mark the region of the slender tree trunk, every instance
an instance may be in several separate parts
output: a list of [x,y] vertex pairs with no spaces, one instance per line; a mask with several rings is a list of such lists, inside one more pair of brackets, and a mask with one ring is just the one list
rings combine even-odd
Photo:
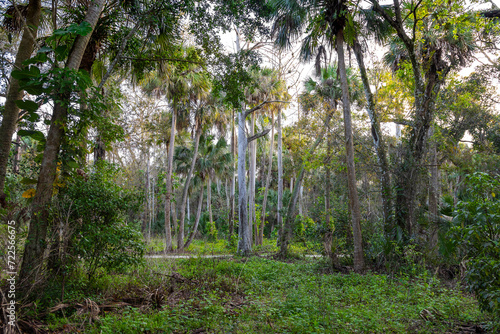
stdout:
[[[295,189],[292,193],[292,197],[288,206],[288,208],[285,222],[281,231],[280,240],[280,247],[279,256],[282,258],[286,258],[288,255],[288,243],[292,240],[294,224],[296,207],[300,188],[301,184],[305,171],[305,164],[306,163],[302,162],[300,171],[296,181]],[[320,134],[317,138],[313,145],[309,150],[308,154],[309,156],[313,154],[315,150],[321,142],[325,133],[327,127],[325,126]],[[333,114],[329,113],[325,121],[325,125],[329,123]]]
[[353,48],[359,68],[364,89],[367,105],[366,109],[371,122],[371,132],[379,166],[379,176],[381,184],[381,194],[383,211],[384,225],[384,230],[387,238],[393,233],[393,227],[391,219],[392,215],[392,199],[391,180],[386,150],[380,125],[375,109],[375,104],[372,92],[370,87],[361,47],[357,39],[355,40]]
[[[171,202],[172,220],[173,229],[172,232],[172,239],[174,239],[174,237],[178,231],[178,226],[177,211],[177,207],[176,202]],[[174,195],[175,197],[175,192]]]
[[340,76],[342,96],[346,146],[349,197],[351,210],[354,247],[354,267],[355,271],[359,272],[363,270],[364,264],[361,229],[361,217],[359,201],[357,190],[354,160],[354,154],[351,117],[349,91],[347,79],[343,46],[344,42],[343,31],[339,30],[336,37],[338,60],[338,65]]
[[281,106],[278,109],[278,126],[277,130],[278,134],[277,151],[277,157],[278,179],[278,183],[277,206],[277,226],[278,230],[282,235],[283,225],[282,215],[283,205],[283,176],[282,153],[282,129],[281,125],[282,113]]
[[207,206],[209,213],[209,220],[210,224],[213,224],[212,206],[211,203],[211,177],[209,174],[208,178],[207,187]]
[[184,247],[184,238],[183,234],[185,222],[185,218],[186,204],[189,204],[188,196],[188,192],[190,184],[190,181],[192,177],[197,159],[198,153],[199,143],[202,132],[202,128],[198,128],[195,136],[194,151],[193,156],[183,189],[181,205],[180,212],[179,231],[177,235],[177,242],[179,251],[182,251]]
[[[32,214],[22,263],[20,273],[20,280],[26,287],[34,283],[43,264],[44,253],[46,246],[46,237],[48,228],[49,206],[52,196],[54,179],[56,175],[57,159],[60,147],[64,134],[64,126],[68,112],[66,104],[56,101],[54,108],[41,165],[37,186],[36,193],[32,203]],[[67,61],[66,68],[74,70],[78,69],[92,32],[84,36],[78,36],[75,40],[74,44]],[[96,0],[89,8],[84,20],[94,29],[100,15],[104,6],[104,0]],[[67,101],[71,92],[62,92],[59,97],[59,101]]]
[[[18,80],[10,76],[9,80],[9,84],[4,107],[2,122],[0,126],[0,198],[3,198],[8,159],[11,146],[12,137],[17,125],[19,114],[19,109],[14,102],[23,98],[24,91],[20,90],[20,86]],[[22,69],[24,61],[30,58],[33,52],[36,41],[37,31],[40,22],[41,10],[41,0],[30,0],[28,4],[26,20],[23,30],[23,34],[19,46],[15,61],[13,70]]]
[[151,240],[151,211],[152,205],[151,201],[150,180],[150,166],[149,151],[148,153],[147,165],[146,180],[146,187],[145,185],[146,193],[146,209],[145,222],[146,220],[148,225],[147,232],[147,242],[149,243]]
[[[249,208],[249,226],[251,235],[253,230],[253,225],[255,222],[255,188],[256,156],[256,148],[257,142],[256,140],[248,144],[250,151],[249,174],[249,192],[248,196]],[[255,113],[252,113],[251,117],[250,136],[253,136],[255,133]]]
[[272,126],[271,131],[271,137],[269,153],[269,161],[268,170],[266,178],[264,196],[263,201],[261,218],[262,224],[260,229],[259,242],[262,246],[263,240],[264,230],[266,218],[266,210],[268,193],[270,185],[272,170],[273,155],[274,143],[274,113],[275,112],[271,111],[271,122]]
[[[175,141],[176,119],[176,112],[175,107],[172,113],[172,118],[170,138],[167,162],[166,190],[165,199],[165,234],[166,246],[165,250],[170,252],[173,248],[172,243],[172,235],[170,221],[171,209],[172,187],[173,161],[174,145]],[[182,238],[183,241],[183,231],[179,233],[178,238]],[[174,100],[174,104],[176,103]]]
[[232,123],[231,134],[231,151],[233,167],[233,171],[231,176],[230,195],[230,206],[231,204],[229,219],[229,240],[234,233],[234,227],[235,205],[235,176],[234,169],[235,171],[236,151],[236,142],[235,129],[234,108],[232,111],[232,120],[231,125]]
[[184,249],[189,247],[189,246],[192,242],[196,234],[199,224],[201,214],[203,199],[203,189],[202,189],[199,196],[197,210],[195,219],[195,223],[192,231],[186,242],[183,247]]
[[245,176],[246,172],[246,151],[248,145],[245,130],[245,109],[243,106],[238,114],[238,181],[239,197],[238,201],[239,215],[239,226],[238,235],[239,233],[238,252],[242,255],[247,256],[251,250],[252,242],[252,231],[249,225],[247,210],[248,206],[247,197],[247,193]]

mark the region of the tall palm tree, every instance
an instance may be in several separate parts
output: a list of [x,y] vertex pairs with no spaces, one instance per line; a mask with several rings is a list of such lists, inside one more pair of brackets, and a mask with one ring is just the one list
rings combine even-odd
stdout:
[[[9,85],[6,97],[5,106],[2,117],[2,122],[0,126],[0,203],[2,203],[1,199],[4,195],[4,189],[7,167],[8,158],[11,146],[12,137],[17,125],[19,114],[19,108],[15,102],[22,99],[23,92],[20,88],[19,81],[11,76],[9,80]],[[12,17],[18,17],[18,20],[22,22],[23,18],[19,17],[20,12],[25,10],[26,14],[26,23],[21,27],[16,27],[22,29],[23,33],[16,56],[14,65],[14,69],[21,69],[23,66],[23,62],[30,58],[35,47],[38,27],[40,24],[40,20],[42,9],[40,0],[30,0],[27,7],[14,5],[12,8]]]
[[[170,138],[168,143],[167,172],[165,180],[166,186],[165,202],[164,206],[165,216],[165,229],[166,251],[170,251],[173,249],[172,240],[172,233],[170,223],[172,192],[172,184],[173,162],[177,120],[180,112],[184,110],[190,99],[196,98],[200,99],[208,94],[210,87],[210,82],[207,75],[203,73],[199,65],[190,62],[174,63],[167,64],[161,71],[152,72],[144,81],[144,87],[146,91],[153,92],[164,95],[167,100],[170,104],[172,109],[171,117]],[[197,51],[193,48],[182,48],[181,53],[185,56]],[[183,239],[183,231],[179,231],[180,236],[177,237]]]
[[[301,53],[305,59],[310,59],[316,52],[320,61],[324,43],[331,47],[335,47],[338,55],[338,66],[340,77],[340,84],[342,92],[342,103],[343,107],[347,162],[349,196],[352,219],[354,246],[354,266],[356,271],[361,271],[364,266],[361,233],[361,218],[354,163],[354,153],[352,133],[352,126],[348,83],[345,63],[344,48],[345,31],[349,32],[348,38],[353,39],[354,29],[346,0],[327,0],[323,1],[313,0],[273,0],[269,2],[275,7],[275,20],[273,29],[277,44],[283,48],[291,45],[291,40],[296,39],[307,29],[305,38],[303,39]],[[352,24],[346,25],[349,21]]]
[[[67,118],[68,112],[68,104],[63,102],[69,99],[70,92],[60,92],[60,101],[56,101],[54,107],[39,174],[35,196],[32,205],[32,217],[28,233],[23,260],[20,272],[20,280],[28,284],[32,283],[36,280],[39,271],[43,264],[43,255],[45,251],[45,245],[49,222],[49,214],[48,205],[52,197],[53,189],[53,184],[55,179],[57,166],[57,158],[65,132],[64,124]],[[90,33],[85,36],[78,36],[73,43],[73,47],[66,62],[65,68],[72,70],[78,69],[88,42],[90,38]],[[84,21],[89,23],[92,30],[95,26],[104,6],[104,0],[96,0],[88,9]]]

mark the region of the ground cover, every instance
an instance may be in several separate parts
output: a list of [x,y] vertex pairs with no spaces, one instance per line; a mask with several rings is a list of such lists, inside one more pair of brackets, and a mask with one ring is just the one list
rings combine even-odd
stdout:
[[350,272],[346,266],[343,274],[332,272],[326,260],[313,258],[278,261],[270,257],[256,256],[249,258],[146,259],[145,265],[125,273],[103,274],[91,282],[81,282],[82,286],[88,283],[86,292],[77,293],[77,286],[67,286],[68,295],[65,302],[53,305],[42,318],[50,332],[121,333],[468,333],[484,329],[484,324],[491,320],[487,315],[480,313],[475,299],[461,290],[459,284],[451,287],[432,275],[424,268],[411,276],[405,274],[391,275],[368,272],[362,275]]

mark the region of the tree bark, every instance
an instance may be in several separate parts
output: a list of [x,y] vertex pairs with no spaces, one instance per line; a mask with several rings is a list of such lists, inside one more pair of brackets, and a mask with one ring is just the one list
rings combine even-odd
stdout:
[[371,132],[379,166],[379,176],[381,184],[381,193],[383,212],[384,226],[384,230],[387,238],[393,232],[392,219],[392,195],[389,165],[387,157],[385,145],[380,127],[380,123],[375,110],[375,104],[369,83],[368,77],[360,44],[358,40],[354,41],[353,49],[357,60],[364,89],[367,105],[366,109],[371,122]]
[[[249,165],[249,192],[248,196],[249,208],[249,228],[252,235],[253,227],[255,220],[255,185],[256,179],[255,181],[256,163],[256,149],[257,141],[249,142],[250,155],[249,160],[250,158]],[[255,134],[255,113],[252,113],[251,118],[250,137]],[[250,237],[253,239],[253,236]]]
[[278,230],[282,235],[283,223],[282,217],[283,203],[283,176],[282,153],[282,131],[281,122],[282,114],[281,107],[279,107],[278,112],[278,123],[277,130],[278,134],[277,151],[277,157],[278,179],[278,183],[277,206],[277,226]]
[[[54,108],[38,179],[36,193],[32,203],[32,214],[22,263],[20,273],[20,280],[26,287],[35,282],[43,263],[43,258],[46,245],[46,237],[48,228],[49,204],[52,198],[53,186],[56,174],[57,166],[57,160],[61,142],[64,135],[64,126],[67,116],[68,111],[66,105],[56,101]],[[76,38],[66,64],[67,69],[77,70],[78,69],[92,32],[84,36],[79,36]],[[96,0],[89,8],[84,20],[89,23],[93,30],[103,9],[105,0]],[[59,100],[64,101],[69,99],[70,92],[61,92]]]
[[340,76],[342,95],[345,134],[347,162],[348,186],[352,220],[352,224],[354,247],[354,267],[355,271],[359,272],[363,270],[364,264],[361,229],[361,217],[359,201],[356,182],[356,175],[354,161],[354,154],[351,117],[349,91],[347,79],[343,46],[344,42],[343,31],[339,30],[336,37],[337,50],[338,56],[338,67]]
[[[165,251],[173,251],[172,239],[172,235],[170,221],[171,209],[172,187],[173,162],[174,144],[175,140],[176,120],[176,112],[175,107],[172,111],[172,118],[171,127],[170,138],[167,161],[166,189],[165,200],[165,236],[166,244]],[[179,233],[178,238],[182,238],[183,241],[183,231]],[[174,104],[176,103],[174,100]]]
[[199,143],[202,132],[202,128],[198,128],[196,133],[195,138],[193,158],[192,159],[190,168],[186,177],[186,180],[183,189],[181,206],[180,211],[179,231],[177,237],[177,242],[179,251],[182,251],[184,248],[184,241],[181,237],[181,233],[180,231],[184,231],[186,207],[186,205],[188,202],[188,192],[191,180],[197,160]]
[[[0,198],[3,197],[8,160],[11,146],[12,137],[16,129],[19,115],[19,109],[15,103],[15,101],[23,99],[24,91],[20,90],[20,86],[18,80],[10,76],[9,81],[10,82],[7,93],[4,108],[2,122],[0,126]],[[23,62],[31,57],[35,46],[38,27],[40,23],[41,9],[41,0],[30,0],[28,4],[26,21],[16,57],[13,70],[17,70],[23,67]]]
[[244,256],[248,255],[251,249],[252,241],[252,231],[250,226],[249,226],[247,210],[248,206],[247,197],[247,193],[245,176],[246,172],[246,152],[248,144],[245,132],[245,116],[246,114],[245,109],[243,105],[238,115],[238,181],[239,197],[238,201],[239,215],[239,228],[238,233],[239,237],[238,248],[238,253]]
[[[229,223],[229,240],[234,233],[234,227],[235,205],[235,175],[234,170],[231,176],[230,195],[230,202],[231,208],[230,206]],[[231,131],[231,152],[233,164],[233,170],[235,166],[234,166],[236,159],[236,144],[235,127],[234,112],[233,108],[232,115],[232,123],[231,121],[232,126]]]
[[272,169],[273,156],[274,142],[274,113],[275,112],[271,111],[271,122],[272,126],[271,131],[271,137],[269,153],[269,162],[267,174],[266,178],[264,195],[262,208],[260,232],[258,244],[262,245],[263,241],[264,230],[266,218],[266,210],[268,193],[271,179]]
[[212,206],[211,203],[211,177],[209,174],[208,178],[207,187],[207,206],[209,213],[209,220],[210,224],[213,224]]

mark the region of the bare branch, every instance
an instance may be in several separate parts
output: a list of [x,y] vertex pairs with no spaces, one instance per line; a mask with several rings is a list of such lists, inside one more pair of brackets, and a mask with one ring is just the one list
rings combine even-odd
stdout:
[[270,128],[263,130],[263,131],[252,136],[247,138],[247,143],[249,143],[254,140],[264,136],[266,135],[270,132],[271,128]]
[[252,113],[256,111],[261,109],[264,105],[271,103],[291,103],[287,101],[276,100],[272,100],[270,101],[265,101],[256,106],[251,109],[246,111],[245,114],[245,118],[251,114]]

